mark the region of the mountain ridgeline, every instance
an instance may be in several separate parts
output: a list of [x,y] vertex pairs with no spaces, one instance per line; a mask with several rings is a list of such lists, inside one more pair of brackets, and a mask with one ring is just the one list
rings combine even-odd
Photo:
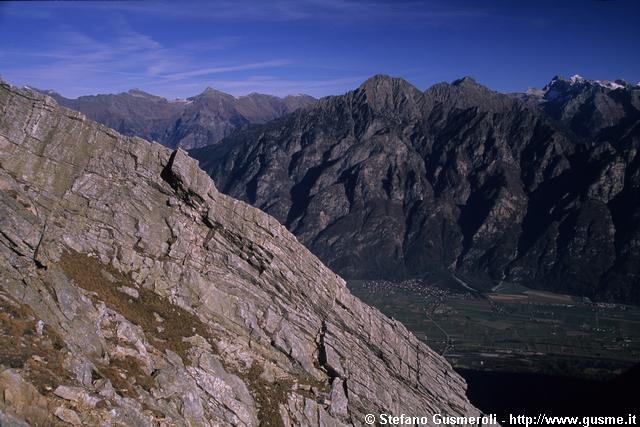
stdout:
[[105,125],[125,135],[136,136],[161,143],[170,148],[180,147],[186,149],[194,148],[216,143],[236,129],[250,123],[264,123],[300,108],[311,105],[317,100],[307,95],[292,95],[281,98],[275,96],[255,93],[238,98],[208,87],[203,93],[185,100],[176,100],[172,101],[135,89],[119,94],[84,96],[74,99],[66,98],[52,91],[40,91],[52,97],[61,105],[83,113],[89,118]]
[[71,110],[59,107],[50,97],[0,83],[0,425],[181,426],[327,426],[360,425],[366,414],[479,415],[465,397],[466,382],[447,363],[397,321],[388,318],[351,295],[342,279],[326,267],[273,218],[255,208],[220,193],[208,175],[183,150],[171,150],[136,137],[126,137]]
[[486,290],[502,281],[605,300],[640,303],[640,87],[621,82],[590,81],[577,76],[567,79],[556,77],[543,90],[532,90],[525,94],[498,94],[467,77],[454,82],[437,84],[423,92],[401,79],[378,75],[366,81],[359,88],[344,95],[323,98],[311,108],[233,133],[219,144],[191,152],[223,192],[246,201],[276,217],[331,268],[348,278],[396,280],[453,273],[475,288]]

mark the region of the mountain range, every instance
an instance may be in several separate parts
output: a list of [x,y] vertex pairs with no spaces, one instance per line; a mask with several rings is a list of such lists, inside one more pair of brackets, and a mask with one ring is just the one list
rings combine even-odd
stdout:
[[136,136],[158,142],[170,148],[180,147],[185,149],[196,148],[215,143],[236,129],[250,123],[264,123],[300,108],[312,105],[317,100],[309,95],[292,95],[281,98],[275,96],[255,93],[237,98],[233,96],[208,87],[203,93],[185,100],[169,100],[135,89],[119,94],[114,94],[83,96],[75,99],[66,98],[51,90],[39,91],[53,97],[58,104],[81,112],[89,118],[112,128],[125,135]]
[[468,77],[449,83],[436,84],[423,92],[403,79],[377,75],[346,95],[321,98],[316,104],[261,125],[250,125],[228,136],[221,143],[191,151],[224,193],[248,202],[277,218],[326,264],[346,278],[402,280],[416,277],[434,281],[449,276],[479,290],[488,290],[503,281],[603,300],[640,303],[640,86],[620,81],[593,81],[577,76],[567,79],[558,76],[542,89],[520,94],[503,94],[490,90]]
[[327,268],[273,218],[255,208],[219,192],[210,177],[182,149],[172,150],[136,137],[126,137],[71,110],[59,106],[48,96],[0,83],[0,403],[0,426],[46,425],[191,426],[219,425],[262,426],[360,425],[366,414],[469,416],[481,414],[465,397],[466,384],[448,363],[398,323],[352,296],[341,278]]

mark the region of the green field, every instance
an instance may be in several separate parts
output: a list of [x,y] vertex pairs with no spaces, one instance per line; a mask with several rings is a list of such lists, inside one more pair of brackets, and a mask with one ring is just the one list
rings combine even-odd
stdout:
[[410,330],[434,349],[445,356],[455,367],[520,372],[532,372],[594,378],[609,378],[640,362],[640,308],[616,304],[593,303],[586,299],[528,289],[518,285],[504,283],[483,294],[469,292],[463,288],[428,286],[418,281],[395,283],[383,281],[350,281],[348,285],[352,292],[364,301],[403,323]]

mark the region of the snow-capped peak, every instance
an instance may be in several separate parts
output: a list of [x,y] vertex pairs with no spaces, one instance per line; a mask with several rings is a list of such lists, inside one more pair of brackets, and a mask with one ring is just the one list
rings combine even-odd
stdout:
[[[555,76],[542,90],[545,98],[549,100],[553,100],[568,94],[568,91],[572,91],[595,88],[601,88],[612,91],[629,87],[629,85],[623,80],[589,80],[577,74],[576,74],[567,79],[566,79],[561,76]],[[527,92],[534,95],[534,91],[530,90]]]
[[585,79],[581,76],[577,74],[574,75],[570,77],[570,82],[572,85],[583,82]]
[[624,88],[624,85],[617,82],[596,80],[595,83],[603,87],[613,90],[617,89]]

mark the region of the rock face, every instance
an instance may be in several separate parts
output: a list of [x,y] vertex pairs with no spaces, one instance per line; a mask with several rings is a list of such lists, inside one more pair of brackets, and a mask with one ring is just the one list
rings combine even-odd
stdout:
[[269,95],[254,93],[236,98],[230,95],[207,87],[202,94],[183,100],[170,101],[135,89],[125,93],[105,95],[85,96],[74,99],[69,99],[49,90],[43,92],[52,97],[61,105],[83,113],[89,118],[112,128],[125,135],[135,136],[159,142],[171,148],[181,147],[186,149],[200,147],[216,143],[237,128],[250,123],[264,123],[300,108],[312,105],[316,100],[312,97],[305,95],[288,96],[284,98]]
[[385,279],[393,280],[454,273],[475,287],[487,289],[504,279],[529,286],[597,298],[640,303],[640,139],[640,87],[619,83],[556,79],[543,90],[517,96],[495,93],[467,77],[449,84],[440,83],[423,92],[401,79],[377,75],[346,95],[321,99],[314,108],[235,133],[220,144],[192,152],[224,192],[253,204],[276,217],[331,268],[348,278]]
[[72,111],[57,106],[50,97],[2,84],[0,88],[0,369],[0,423],[8,425],[191,425],[361,425],[366,413],[471,415],[479,412],[465,399],[465,383],[445,361],[397,323],[350,295],[343,280],[329,270],[272,217],[218,192],[210,178],[181,150],[173,151],[138,138],[125,137]]
[[621,80],[611,81],[596,81],[588,80],[576,75],[567,80],[560,76],[556,76],[542,91],[542,107],[550,116],[561,121],[577,134],[585,138],[607,139],[613,143],[622,135],[613,133],[622,130],[630,130],[628,126],[635,126],[640,118],[640,87],[630,85]]

